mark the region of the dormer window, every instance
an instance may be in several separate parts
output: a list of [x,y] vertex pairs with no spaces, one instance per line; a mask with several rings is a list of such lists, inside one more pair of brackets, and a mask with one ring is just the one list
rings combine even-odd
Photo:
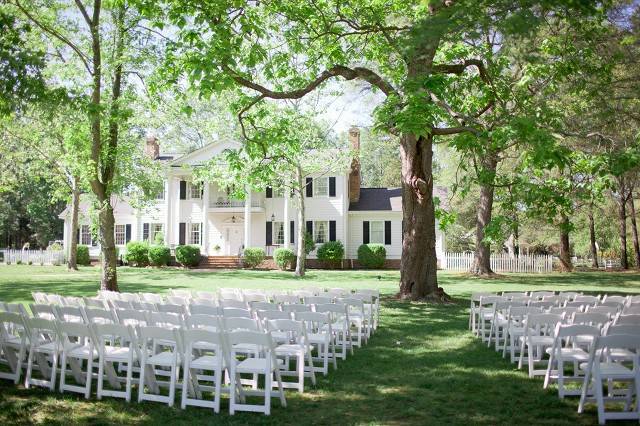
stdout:
[[321,177],[313,179],[313,196],[328,196],[329,192],[329,177]]
[[201,199],[202,193],[202,186],[201,184],[191,183],[190,185],[189,194],[191,199]]

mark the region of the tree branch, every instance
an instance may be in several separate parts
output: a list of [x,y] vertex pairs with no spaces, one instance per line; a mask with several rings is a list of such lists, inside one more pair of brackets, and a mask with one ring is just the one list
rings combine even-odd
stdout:
[[462,63],[456,64],[444,64],[434,65],[432,69],[434,73],[449,74],[461,74],[469,67],[474,66],[478,69],[480,77],[486,84],[492,84],[486,70],[486,68],[482,60],[478,59],[465,59]]

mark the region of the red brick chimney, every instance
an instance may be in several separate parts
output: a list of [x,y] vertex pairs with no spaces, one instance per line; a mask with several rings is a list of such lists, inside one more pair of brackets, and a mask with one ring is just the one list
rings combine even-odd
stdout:
[[349,129],[349,140],[351,148],[354,152],[354,157],[352,161],[350,174],[349,175],[349,202],[358,202],[360,197],[361,171],[359,159],[360,145],[360,131],[358,127],[354,126]]
[[149,134],[146,138],[146,142],[144,152],[146,156],[153,160],[157,159],[159,156],[159,145],[157,139],[153,134]]

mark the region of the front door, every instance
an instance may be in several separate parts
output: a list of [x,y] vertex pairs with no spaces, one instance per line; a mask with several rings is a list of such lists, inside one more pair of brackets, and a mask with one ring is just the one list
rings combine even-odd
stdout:
[[231,226],[226,228],[225,232],[226,250],[226,255],[233,256],[237,256],[242,246],[244,237],[243,226]]

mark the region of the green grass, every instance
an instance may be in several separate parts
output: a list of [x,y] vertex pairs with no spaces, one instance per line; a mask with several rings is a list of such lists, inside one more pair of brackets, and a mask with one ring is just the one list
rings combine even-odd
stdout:
[[[586,414],[577,415],[577,398],[558,399],[554,388],[544,391],[540,379],[533,380],[472,337],[467,330],[468,296],[474,291],[492,291],[530,289],[574,290],[615,293],[640,292],[640,274],[592,273],[537,275],[511,275],[488,281],[450,274],[440,274],[440,283],[456,302],[449,307],[397,301],[390,296],[397,291],[398,273],[365,271],[311,271],[304,280],[294,279],[289,273],[254,271],[210,272],[171,270],[142,270],[122,268],[119,274],[121,291],[166,292],[169,288],[212,289],[220,287],[269,288],[298,288],[306,286],[379,288],[384,295],[380,328],[368,345],[358,350],[327,377],[320,376],[316,387],[301,395],[292,391],[287,392],[288,408],[282,409],[274,400],[271,417],[243,412],[229,417],[227,404],[223,401],[222,413],[217,415],[206,409],[191,407],[184,411],[157,403],[128,403],[110,398],[100,401],[36,389],[26,390],[3,381],[0,385],[0,424],[162,424],[399,424],[597,424],[596,408],[590,404]],[[30,291],[56,292],[67,295],[93,295],[98,287],[99,274],[96,268],[83,268],[80,272],[68,273],[61,267],[1,266],[0,271],[0,301],[31,301]]]

